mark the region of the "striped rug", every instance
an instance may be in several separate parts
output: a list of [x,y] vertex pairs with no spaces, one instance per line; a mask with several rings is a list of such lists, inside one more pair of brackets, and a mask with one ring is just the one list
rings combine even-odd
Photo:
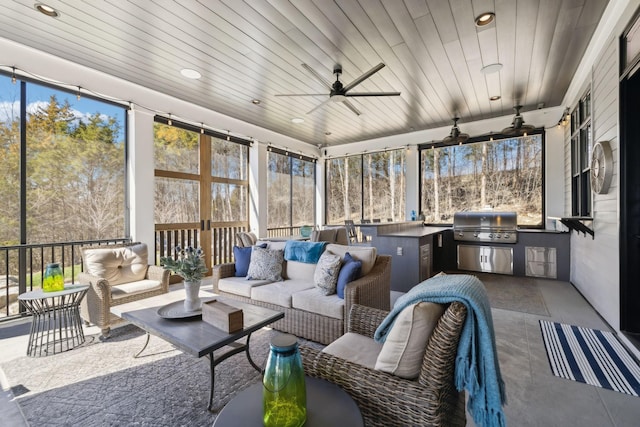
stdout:
[[640,396],[640,368],[636,362],[619,342],[612,333],[608,332],[559,323],[540,320],[540,326],[547,354],[553,374],[559,377],[589,384],[635,396]]

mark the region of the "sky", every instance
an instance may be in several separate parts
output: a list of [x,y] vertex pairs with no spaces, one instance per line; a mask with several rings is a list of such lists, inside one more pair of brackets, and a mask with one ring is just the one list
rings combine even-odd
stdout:
[[[105,117],[115,117],[121,126],[120,133],[117,140],[124,140],[125,109],[108,103],[97,101],[85,96],[81,96],[79,101],[74,93],[68,92],[61,90],[57,90],[44,86],[33,83],[27,83],[27,112],[32,112],[42,103],[48,104],[50,96],[55,94],[59,103],[63,103],[67,99],[73,110],[74,114],[77,118],[86,118],[98,112]],[[20,86],[19,81],[14,85],[9,76],[0,75],[0,122],[4,122],[11,118],[19,116]]]

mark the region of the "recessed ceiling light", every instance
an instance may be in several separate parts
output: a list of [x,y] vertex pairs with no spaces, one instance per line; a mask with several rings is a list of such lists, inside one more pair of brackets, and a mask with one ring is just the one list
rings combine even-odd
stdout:
[[481,14],[475,18],[475,22],[476,26],[480,27],[488,25],[493,22],[495,18],[495,14],[491,12],[487,12]]
[[256,105],[258,105],[262,102],[258,99],[252,99],[252,101],[251,102]]
[[504,67],[501,63],[494,63],[483,67],[480,71],[484,74],[490,74],[498,72]]
[[495,96],[491,96],[490,99],[489,97],[490,101],[495,101],[501,99],[501,96],[497,95],[493,95]]
[[201,73],[196,70],[187,68],[183,68],[180,72],[182,76],[183,76],[190,79],[200,79],[201,77]]
[[292,123],[299,124],[304,122],[304,119],[302,118],[292,118],[291,121]]
[[42,3],[36,3],[35,5],[34,3],[34,8],[41,13],[47,16],[56,18],[60,16],[60,14],[57,10],[52,7]]

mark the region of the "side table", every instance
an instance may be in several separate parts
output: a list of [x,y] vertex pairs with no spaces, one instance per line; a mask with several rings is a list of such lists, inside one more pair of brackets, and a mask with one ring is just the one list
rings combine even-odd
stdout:
[[85,339],[79,312],[79,304],[89,288],[87,285],[69,285],[63,291],[45,292],[40,289],[19,295],[18,299],[32,315],[32,320],[27,351],[27,355],[32,357],[53,354],[69,350],[83,343]]
[[[305,376],[307,407],[307,417],[304,427],[360,427],[365,425],[359,408],[351,396],[338,386],[325,380],[312,377]],[[213,427],[225,427],[240,426],[249,427],[254,426],[258,427],[263,426],[263,386],[260,382],[241,391],[221,410],[214,422]]]

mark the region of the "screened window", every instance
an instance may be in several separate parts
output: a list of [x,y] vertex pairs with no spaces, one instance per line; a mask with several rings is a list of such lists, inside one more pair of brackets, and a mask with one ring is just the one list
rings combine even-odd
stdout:
[[[154,125],[155,157],[155,224],[170,224],[195,223],[205,219],[215,223],[248,221],[248,146],[194,130],[187,125],[175,123],[171,126],[158,121]],[[202,190],[210,189],[211,206],[201,206],[208,196],[203,198]],[[212,159],[201,167],[203,159]],[[206,151],[200,146],[204,140]]]
[[404,214],[406,202],[405,180],[406,170],[406,157],[404,148],[388,151],[378,152],[332,159],[327,160],[326,177],[326,212],[327,222],[331,224],[342,224],[346,219],[358,221],[364,219],[386,221],[404,220]]
[[270,231],[282,230],[285,234],[290,233],[293,229],[303,225],[313,225],[315,221],[315,160],[301,156],[296,156],[270,147],[268,154],[268,172],[267,177],[268,205],[267,226]]
[[[124,107],[83,96],[77,99],[76,94],[31,82],[18,81],[14,84],[8,76],[0,76],[0,167],[4,171],[0,176],[0,195],[2,202],[0,209],[0,242],[4,244],[60,242],[125,237],[125,225],[125,145],[126,111]],[[21,187],[21,159],[25,160],[26,187]],[[21,210],[20,204],[24,197],[25,209]],[[22,142],[21,129],[26,131]],[[22,243],[21,229],[26,237]]]
[[436,224],[452,224],[454,213],[460,211],[475,211],[487,209],[498,211],[515,211],[518,216],[518,224],[522,226],[541,227],[543,222],[543,134],[536,134],[527,136],[497,140],[476,142],[459,145],[423,148],[421,152],[421,212],[425,217],[425,221]]
[[240,221],[248,223],[248,196],[249,192],[248,181],[248,164],[249,146],[213,136],[211,136],[211,176],[212,222],[227,222]]
[[587,217],[591,215],[591,194],[590,171],[590,158],[592,146],[591,129],[591,106],[590,93],[587,93],[579,102],[571,115],[571,128],[572,132],[571,141],[571,184],[572,216],[585,216]]
[[154,123],[155,163],[156,170],[176,172],[173,176],[155,176],[155,202],[154,219],[156,224],[181,223],[199,222],[201,218],[200,213],[200,194],[199,163],[200,156],[199,133],[158,122]]

